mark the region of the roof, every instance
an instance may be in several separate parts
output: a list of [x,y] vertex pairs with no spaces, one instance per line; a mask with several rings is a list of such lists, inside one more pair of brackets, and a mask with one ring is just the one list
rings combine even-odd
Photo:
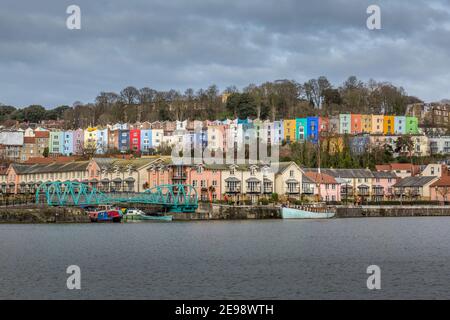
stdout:
[[[329,175],[335,178],[352,178],[350,179],[359,178],[373,178],[373,176],[372,172],[368,169],[320,169],[323,174]],[[305,173],[306,172],[318,172],[318,168],[304,168]]]
[[420,166],[411,164],[409,163],[392,163],[388,164],[376,165],[376,170],[379,171],[410,171],[414,174],[418,173],[420,170]]
[[[308,175],[303,175],[302,179],[302,183],[307,184],[313,184],[316,183],[307,176]],[[299,182],[294,179],[289,179],[285,182],[293,182],[297,183]]]
[[87,170],[87,167],[90,161],[76,161],[78,162],[62,163],[40,164],[32,164],[34,165],[26,164],[21,164],[13,163],[9,166],[18,174],[24,174],[47,173],[71,172],[76,171],[83,171]]
[[394,185],[394,187],[422,187],[431,182],[437,178],[436,176],[414,176],[412,177],[407,177],[401,180]]
[[93,162],[94,161],[98,164],[100,168],[106,167],[107,168],[115,167],[124,168],[131,166],[137,169],[143,167],[152,163],[160,159],[161,158],[153,157],[146,157],[144,158],[127,159],[107,158],[93,158]]
[[278,170],[277,169],[276,173],[283,173],[286,169],[292,165],[298,166],[295,162],[291,161],[292,162],[285,162],[275,163],[272,165],[277,166]]
[[79,159],[78,157],[74,156],[59,156],[57,157],[31,157],[24,163],[27,164],[45,164],[60,163],[64,163],[73,162]]
[[429,187],[449,187],[450,185],[450,176],[446,175],[444,175],[437,181],[430,185],[432,186]]
[[27,144],[34,144],[36,139],[35,137],[24,137],[24,143]]
[[396,174],[394,172],[388,171],[387,172],[381,171],[373,171],[372,173],[375,179],[376,178],[383,179],[381,178],[390,179],[388,178],[394,179],[398,178]]
[[35,138],[49,138],[49,131],[36,131],[34,132]]
[[311,172],[306,172],[305,175],[306,176],[315,183],[326,184],[336,184],[338,183],[335,178],[327,174],[315,172],[313,172],[309,171]]

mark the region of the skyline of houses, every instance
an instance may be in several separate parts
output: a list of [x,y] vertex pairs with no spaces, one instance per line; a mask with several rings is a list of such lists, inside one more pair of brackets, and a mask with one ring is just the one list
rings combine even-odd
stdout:
[[[420,132],[417,118],[412,116],[394,116],[351,114],[341,114],[334,117],[310,117],[275,121],[243,119],[231,119],[211,121],[161,121],[136,123],[132,124],[120,123],[99,127],[80,128],[72,130],[46,129],[42,127],[0,131],[0,157],[15,162],[25,162],[30,158],[41,157],[47,147],[49,156],[70,155],[80,155],[88,149],[99,155],[114,152],[124,153],[153,154],[155,150],[163,146],[182,146],[207,148],[214,151],[235,148],[239,149],[256,141],[269,145],[280,145],[287,143],[308,141],[317,144],[319,138],[339,138],[348,135],[352,153],[359,154],[365,152],[371,147],[383,147],[389,144],[394,150],[397,139],[402,135],[411,135],[414,143],[414,155],[425,156],[431,152],[442,153],[450,152],[450,137],[436,137],[430,138]],[[337,141],[334,147],[337,151],[342,151],[342,141]]]

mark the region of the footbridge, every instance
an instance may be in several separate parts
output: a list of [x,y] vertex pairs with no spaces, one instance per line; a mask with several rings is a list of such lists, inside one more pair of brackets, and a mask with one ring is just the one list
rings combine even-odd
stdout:
[[169,184],[161,185],[147,189],[145,192],[116,192],[106,193],[99,190],[94,186],[81,182],[69,181],[59,182],[43,182],[36,190],[35,196],[37,204],[46,204],[50,206],[83,206],[132,204],[140,204],[157,205],[162,207],[168,212],[195,212],[198,207],[198,198],[196,190],[191,185],[177,184]]

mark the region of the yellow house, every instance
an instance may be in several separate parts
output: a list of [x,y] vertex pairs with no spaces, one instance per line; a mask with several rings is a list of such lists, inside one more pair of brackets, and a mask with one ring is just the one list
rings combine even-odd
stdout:
[[93,148],[97,148],[97,128],[95,127],[88,127],[88,128],[84,130],[84,148],[88,149]]
[[292,120],[283,120],[284,132],[284,140],[287,142],[291,142],[296,141],[296,120],[294,119]]
[[382,115],[372,115],[372,119],[371,134],[383,134],[384,132],[384,116]]
[[361,122],[362,132],[365,133],[372,133],[372,115],[363,115],[365,114],[361,115]]
[[394,128],[395,116],[384,116],[383,122],[383,133],[386,135],[393,135],[394,133]]

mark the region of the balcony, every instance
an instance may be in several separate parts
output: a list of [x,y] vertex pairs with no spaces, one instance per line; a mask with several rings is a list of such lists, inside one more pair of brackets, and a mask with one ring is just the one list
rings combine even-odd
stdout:
[[261,193],[261,186],[247,186],[247,193]]
[[272,194],[273,192],[273,187],[264,187],[264,189],[263,193],[266,194]]
[[313,195],[314,193],[314,187],[305,187],[304,186],[303,191],[302,193],[306,195]]
[[241,191],[241,187],[239,186],[232,187],[234,186],[232,186],[228,187],[228,186],[225,188],[225,192],[229,194],[238,193],[242,192]]
[[376,187],[378,188],[373,188],[373,195],[376,196],[384,196],[384,188],[381,187],[381,188]]
[[286,189],[285,193],[288,194],[299,194],[300,192],[300,187],[298,186],[294,186],[296,187],[290,187],[286,188]]
[[172,176],[172,179],[177,180],[183,180],[187,179],[187,175],[186,172],[174,172]]
[[369,194],[370,194],[368,189],[362,189],[358,190],[358,195],[361,196],[369,196]]

